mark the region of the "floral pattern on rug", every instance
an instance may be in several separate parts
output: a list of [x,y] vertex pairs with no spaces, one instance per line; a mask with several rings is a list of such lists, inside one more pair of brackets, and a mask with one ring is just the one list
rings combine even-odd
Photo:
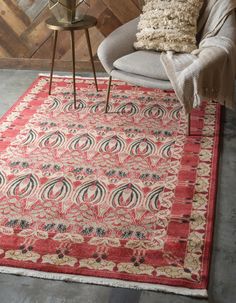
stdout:
[[25,268],[51,272],[57,272],[118,279],[199,289],[207,288],[216,186],[216,172],[218,152],[220,107],[210,102],[204,102],[201,108],[192,111],[192,137],[186,137],[186,118],[174,93],[126,85],[120,81],[114,81],[108,115],[104,113],[107,80],[99,79],[100,91],[96,93],[91,79],[77,79],[78,99],[78,109],[74,109],[71,94],[71,80],[66,78],[54,78],[53,95],[48,96],[48,77],[41,76],[10,111],[2,118],[0,126],[0,265]]

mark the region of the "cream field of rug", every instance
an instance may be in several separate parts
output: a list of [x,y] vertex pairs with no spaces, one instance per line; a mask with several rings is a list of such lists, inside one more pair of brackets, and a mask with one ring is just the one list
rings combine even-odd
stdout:
[[207,293],[216,191],[220,114],[220,107],[214,103],[205,102],[200,109],[194,110],[191,119],[191,137],[186,137],[186,119],[174,93],[126,85],[120,81],[115,81],[113,85],[109,113],[104,113],[107,79],[99,79],[99,93],[95,92],[92,79],[77,78],[78,108],[74,110],[71,92],[71,79],[60,77],[54,78],[53,95],[48,96],[49,77],[41,75],[0,121],[0,272],[12,273],[51,279],[57,279],[140,289],[155,290],[204,297]]

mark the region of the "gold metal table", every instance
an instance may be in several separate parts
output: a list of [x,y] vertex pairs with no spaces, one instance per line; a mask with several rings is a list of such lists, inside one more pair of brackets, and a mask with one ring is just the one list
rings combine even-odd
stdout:
[[74,106],[76,109],[76,92],[75,69],[75,46],[74,31],[79,30],[84,30],[85,32],[88,49],[91,63],[93,72],[96,89],[98,92],[98,85],[97,83],[95,67],[93,57],[91,43],[89,33],[89,29],[97,24],[97,20],[96,18],[92,16],[86,15],[83,20],[72,24],[61,23],[59,22],[53,17],[45,21],[48,28],[54,31],[54,38],[53,47],[52,60],[50,78],[49,91],[49,95],[51,94],[52,88],[52,82],[54,67],[56,49],[57,45],[58,33],[60,31],[70,31],[71,35],[72,58],[73,72],[73,82]]

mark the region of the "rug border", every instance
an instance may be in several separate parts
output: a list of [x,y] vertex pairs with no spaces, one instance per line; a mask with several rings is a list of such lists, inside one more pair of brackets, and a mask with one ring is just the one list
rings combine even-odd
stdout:
[[84,276],[80,275],[66,274],[46,272],[35,270],[21,268],[17,268],[5,266],[0,266],[0,273],[7,274],[11,274],[30,277],[34,278],[38,278],[50,280],[56,280],[68,282],[77,282],[81,283],[115,287],[120,288],[125,288],[137,290],[142,290],[155,291],[172,294],[189,296],[199,298],[208,298],[208,293],[206,289],[192,289],[181,287],[177,287],[165,285],[157,284],[146,283],[125,281],[116,279],[103,278]]
[[212,179],[213,179],[210,193],[211,197],[211,203],[208,203],[208,211],[209,209],[207,220],[212,220],[210,226],[208,225],[206,232],[208,236],[207,239],[210,244],[208,250],[205,244],[204,251],[204,258],[208,257],[209,261],[206,266],[204,273],[207,275],[206,284],[208,290],[211,278],[212,263],[213,257],[214,242],[215,232],[216,212],[218,200],[218,192],[220,160],[221,151],[220,147],[222,131],[221,123],[222,117],[222,106],[219,104],[216,108],[216,126],[214,136],[215,139],[214,144],[218,149],[213,149],[213,160],[216,164],[212,170]]
[[[32,89],[35,85],[40,79],[41,76],[36,76],[38,77],[34,79],[30,85],[26,90],[12,105],[12,106],[9,107],[4,114],[0,116],[0,123],[3,122],[3,121],[6,117],[9,112],[14,110],[25,97]],[[4,102],[2,98],[0,101],[2,100]]]

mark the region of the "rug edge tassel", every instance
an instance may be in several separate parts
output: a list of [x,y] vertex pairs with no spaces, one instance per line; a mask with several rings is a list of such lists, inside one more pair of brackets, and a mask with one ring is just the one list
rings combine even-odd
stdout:
[[134,282],[115,279],[111,279],[100,277],[85,276],[69,274],[54,273],[48,272],[44,272],[35,270],[18,268],[2,266],[0,266],[0,273],[8,274],[12,274],[36,278],[65,281],[70,282],[74,282],[92,284],[106,286],[125,288],[133,289],[138,290],[146,290],[155,291],[180,295],[203,298],[208,298],[208,293],[206,289],[192,289],[181,287],[169,286],[157,284]]

